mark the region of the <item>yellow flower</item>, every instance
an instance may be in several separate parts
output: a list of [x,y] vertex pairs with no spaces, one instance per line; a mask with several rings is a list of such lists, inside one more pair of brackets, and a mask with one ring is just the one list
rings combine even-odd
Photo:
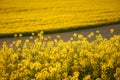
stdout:
[[73,37],[77,37],[77,33],[75,33],[74,32]]
[[38,72],[39,73],[35,74],[35,76],[37,80],[42,78],[42,73]]
[[82,79],[85,80],[90,80],[91,79],[91,75],[87,75]]
[[57,38],[60,39],[60,35],[57,35]]
[[42,67],[42,66],[37,60],[34,64],[34,66],[36,70],[40,70]]
[[94,32],[92,32],[87,36],[90,38],[94,36]]
[[96,30],[96,33],[100,33],[100,31],[98,30]]
[[22,34],[19,34],[19,37],[22,37]]
[[114,29],[110,29],[110,33],[113,33],[114,31]]
[[[113,79],[113,76],[108,76],[110,75],[114,75],[115,80],[119,80],[120,76],[120,70],[119,66],[120,62],[120,51],[119,47],[120,47],[119,41],[120,39],[120,35],[109,38],[111,39],[106,39],[102,37],[102,35],[98,34],[100,35],[97,35],[96,39],[91,42],[88,41],[87,38],[82,35],[77,35],[78,40],[74,40],[74,36],[71,41],[63,41],[62,39],[58,40],[58,38],[53,40],[43,41],[45,40],[44,36],[42,35],[44,39],[42,40],[41,41],[38,37],[33,43],[28,40],[25,41],[23,46],[22,44],[22,40],[14,41],[11,47],[9,48],[7,44],[3,42],[3,48],[0,49],[0,80],[4,79],[5,80],[8,78],[12,80],[16,79],[20,79],[27,80],[33,78],[31,79],[44,80],[48,79],[55,80],[78,80],[83,78],[83,80],[91,80],[92,78],[98,80],[102,80],[107,79],[112,77]],[[116,69],[116,73],[111,73],[107,72],[111,69]],[[94,69],[93,71],[89,70],[89,72],[86,71],[88,71],[88,67],[92,67]],[[94,36],[94,35],[93,31],[90,35],[90,36]],[[92,74],[87,75],[84,73],[92,73]],[[98,74],[101,74],[100,78],[98,78]],[[74,34],[75,36],[78,34]]]
[[34,63],[30,63],[30,68],[31,70],[34,69],[35,66]]
[[101,67],[101,70],[106,70],[107,66],[107,64],[103,63]]
[[33,36],[28,37],[31,39],[33,39]]
[[103,80],[101,78],[97,78],[96,80]]
[[14,37],[17,37],[17,34],[14,34]]
[[120,68],[118,68],[120,67],[116,68],[116,73],[119,73],[120,75]]
[[32,33],[32,36],[36,35],[34,34],[36,33]]

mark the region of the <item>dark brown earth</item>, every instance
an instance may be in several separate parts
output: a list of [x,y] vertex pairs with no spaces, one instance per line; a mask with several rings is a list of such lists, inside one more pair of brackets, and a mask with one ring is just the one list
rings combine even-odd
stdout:
[[[62,39],[65,41],[69,40],[69,38],[73,36],[73,33],[83,34],[81,35],[86,36],[91,32],[94,32],[96,35],[96,31],[99,30],[100,34],[102,34],[103,37],[108,38],[109,38],[114,35],[120,35],[120,24],[117,24],[115,25],[103,26],[101,27],[88,29],[80,30],[73,31],[60,33],[50,34],[46,34],[45,37],[50,36],[51,36],[51,38],[52,40],[56,38],[57,35],[60,35],[61,36],[61,40]],[[2,48],[3,41],[4,42],[5,42],[9,45],[10,44],[14,41],[20,39],[24,41],[27,39],[29,39],[29,37],[19,37],[15,38],[4,38],[0,39],[0,48]],[[110,33],[110,29],[114,29],[114,32],[112,34]],[[37,36],[35,36],[33,40],[37,38]]]

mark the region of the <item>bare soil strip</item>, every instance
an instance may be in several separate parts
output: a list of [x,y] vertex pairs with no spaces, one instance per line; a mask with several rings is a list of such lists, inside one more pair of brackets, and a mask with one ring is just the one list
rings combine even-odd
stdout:
[[[62,39],[65,41],[69,40],[69,38],[73,36],[74,33],[81,34],[86,37],[89,33],[94,32],[96,34],[97,34],[96,31],[99,30],[100,34],[102,34],[103,37],[108,38],[109,38],[114,35],[119,35],[120,33],[120,24],[118,24],[114,25],[105,26],[94,28],[82,30],[79,30],[67,32],[60,33],[50,34],[46,34],[45,37],[51,36],[51,39],[54,40],[58,34],[59,35],[61,36],[61,40]],[[21,39],[22,41],[23,39],[23,43],[26,39],[29,39],[29,37],[18,37],[14,38],[4,38],[0,39],[0,48],[2,48],[3,41],[4,43],[5,41],[8,45],[12,43],[13,41]],[[110,33],[110,29],[114,29],[114,32],[112,33]],[[36,35],[32,40],[36,39],[37,37]]]

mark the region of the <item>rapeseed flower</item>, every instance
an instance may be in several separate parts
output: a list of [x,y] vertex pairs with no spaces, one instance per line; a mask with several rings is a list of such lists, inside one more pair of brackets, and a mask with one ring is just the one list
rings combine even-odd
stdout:
[[[90,42],[86,39],[89,39],[80,34],[74,34],[73,38],[67,41],[61,40],[63,39],[58,39],[59,37],[53,40],[50,40],[44,41],[45,37],[40,32],[40,36],[43,36],[43,39],[38,38],[33,42],[32,43],[29,39],[24,42],[21,41],[23,40],[18,40],[13,42],[10,47],[4,42],[1,49],[0,50],[0,80],[5,79],[3,80],[12,79],[10,80],[17,79],[21,79],[26,80],[31,79],[36,80],[34,79],[41,80],[47,80],[45,79],[54,80],[71,80],[82,80],[80,79],[87,80],[94,79],[98,80],[109,79],[114,79],[119,80],[120,76],[120,71],[119,67],[120,61],[120,47],[119,49],[120,43],[120,35],[116,35],[108,39],[103,38],[99,33],[96,37],[96,39]],[[94,36],[92,32],[90,37]],[[113,75],[114,76],[109,76],[109,75]],[[110,72],[113,71],[113,73]]]

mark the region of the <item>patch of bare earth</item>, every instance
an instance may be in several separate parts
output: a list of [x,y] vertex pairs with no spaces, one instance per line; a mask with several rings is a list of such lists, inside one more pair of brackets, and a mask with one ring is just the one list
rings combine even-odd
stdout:
[[[48,34],[44,35],[46,37],[51,36],[51,39],[54,40],[58,34],[59,35],[61,36],[61,40],[62,39],[65,41],[69,40],[69,38],[73,36],[74,33],[81,34],[86,37],[89,33],[94,32],[96,35],[97,33],[96,32],[98,29],[101,35],[102,33],[102,36],[106,38],[110,38],[111,36],[118,35],[120,34],[120,24],[115,25],[105,26],[104,26],[96,28],[87,29],[83,30],[79,30],[67,32],[59,33],[52,34]],[[0,48],[2,48],[3,41],[4,42],[5,42],[9,45],[14,41],[19,39],[23,40],[23,42],[27,39],[29,39],[29,37],[18,37],[14,38],[1,38],[0,41]],[[111,28],[112,29],[114,29],[114,32],[112,33],[110,33]],[[32,40],[35,41],[33,40],[37,38],[37,37],[36,35]]]

